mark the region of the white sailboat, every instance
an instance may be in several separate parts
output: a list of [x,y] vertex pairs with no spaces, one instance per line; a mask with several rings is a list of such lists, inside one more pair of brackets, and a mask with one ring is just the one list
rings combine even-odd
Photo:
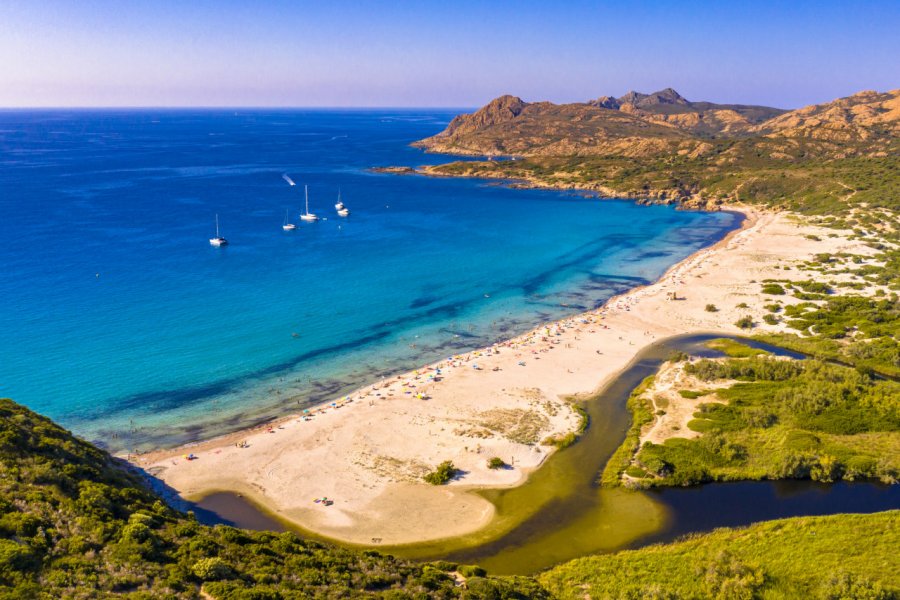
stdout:
[[308,186],[306,185],[304,186],[305,192],[305,213],[301,214],[300,217],[301,220],[311,222],[318,221],[319,217],[309,212],[308,197]]
[[286,213],[284,223],[282,227],[284,231],[291,231],[296,229],[296,225],[294,223],[290,223],[289,220],[288,214],[289,210],[286,210]]
[[209,242],[212,246],[217,247],[225,246],[229,243],[225,238],[220,236],[219,229],[218,215],[217,213],[215,218],[216,224],[216,234],[214,238],[210,238]]
[[341,199],[341,194],[339,189],[338,200],[336,204],[335,203],[335,208],[339,216],[344,217],[349,216],[350,212],[345,206]]

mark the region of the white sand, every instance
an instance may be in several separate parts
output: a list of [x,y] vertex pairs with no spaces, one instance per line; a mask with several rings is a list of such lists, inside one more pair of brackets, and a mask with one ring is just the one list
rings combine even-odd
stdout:
[[[658,282],[612,299],[604,308],[544,326],[518,338],[357,391],[335,408],[321,409],[309,421],[297,416],[282,420],[270,430],[259,428],[182,449],[139,456],[134,462],[157,475],[185,498],[197,498],[213,491],[232,490],[243,493],[281,517],[326,536],[350,542],[394,544],[460,535],[483,527],[493,516],[493,505],[468,491],[472,487],[517,485],[546,458],[551,448],[522,442],[572,430],[579,421],[563,398],[595,392],[626,366],[639,350],[662,337],[694,332],[739,333],[734,321],[747,313],[759,320],[773,296],[761,296],[759,282],[765,278],[810,279],[809,272],[779,270],[775,266],[793,265],[822,252],[872,254],[872,250],[845,237],[828,237],[834,231],[796,224],[788,215],[747,210],[745,227],[713,247],[700,251],[674,267]],[[448,485],[436,487],[422,482],[421,475],[446,459],[466,473]],[[485,461],[495,455],[515,465],[512,470],[488,470]],[[329,507],[312,501],[323,496],[335,500]],[[674,290],[681,299],[673,302],[665,296]],[[191,462],[182,457],[190,451],[199,457]],[[706,312],[707,303],[716,304],[719,312]],[[248,448],[235,447],[238,440],[246,440]],[[441,367],[440,382],[430,379]],[[759,329],[779,329],[761,323]],[[749,309],[735,308],[744,301]],[[804,237],[816,233],[819,240]]]

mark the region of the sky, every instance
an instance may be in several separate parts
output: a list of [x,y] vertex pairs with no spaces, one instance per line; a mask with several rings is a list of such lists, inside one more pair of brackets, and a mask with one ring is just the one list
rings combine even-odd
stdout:
[[690,100],[756,104],[792,108],[845,96],[866,89],[900,89],[900,0],[789,2],[669,1],[483,1],[304,1],[165,0],[1,0],[0,5],[0,107],[91,106],[472,107],[508,92],[529,101],[573,102],[635,90],[648,92],[672,86]]

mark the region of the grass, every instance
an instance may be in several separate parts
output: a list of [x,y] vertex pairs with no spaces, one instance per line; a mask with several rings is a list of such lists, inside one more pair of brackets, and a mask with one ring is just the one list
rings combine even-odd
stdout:
[[652,402],[646,397],[645,393],[653,384],[656,376],[651,376],[644,379],[634,390],[627,401],[627,407],[632,416],[632,423],[623,442],[610,458],[605,467],[601,476],[601,485],[614,486],[619,485],[621,476],[631,463],[632,457],[639,447],[640,434],[642,427],[655,419]]
[[539,575],[538,580],[556,598],[563,600],[630,598],[666,599],[689,598],[760,598],[771,599],[816,598],[891,599],[900,596],[900,570],[895,568],[896,547],[900,547],[900,510],[866,515],[839,515],[823,517],[808,517],[771,521],[740,529],[723,529],[670,544],[573,560]]
[[721,352],[727,356],[737,358],[742,358],[769,354],[767,351],[753,347],[730,338],[718,338],[708,341],[705,345],[709,348]]

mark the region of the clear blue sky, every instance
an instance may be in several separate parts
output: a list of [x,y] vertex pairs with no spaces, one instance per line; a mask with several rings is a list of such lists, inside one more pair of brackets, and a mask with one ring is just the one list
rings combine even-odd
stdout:
[[869,89],[900,88],[900,0],[874,1],[763,2],[619,1],[611,2],[493,1],[249,2],[225,0],[1,0],[0,5],[0,106],[476,106],[506,92],[528,100],[579,101],[603,95],[620,95],[631,89],[650,91],[671,86],[690,99],[795,107]]

